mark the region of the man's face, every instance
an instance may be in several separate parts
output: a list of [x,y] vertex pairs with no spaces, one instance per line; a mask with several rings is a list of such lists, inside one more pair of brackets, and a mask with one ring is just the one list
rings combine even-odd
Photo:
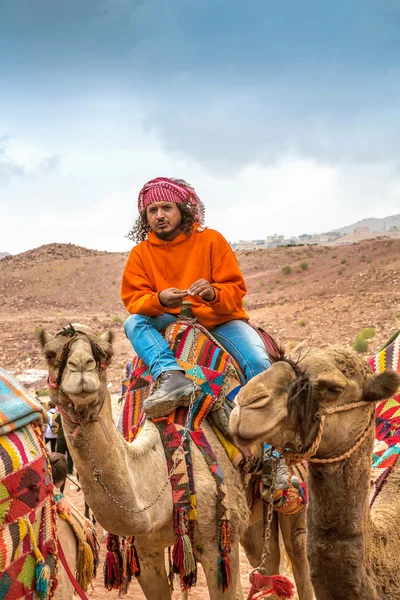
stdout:
[[173,202],[155,202],[146,207],[146,216],[151,229],[156,235],[159,238],[166,241],[171,241],[178,236],[181,231],[181,223],[182,217],[177,204]]

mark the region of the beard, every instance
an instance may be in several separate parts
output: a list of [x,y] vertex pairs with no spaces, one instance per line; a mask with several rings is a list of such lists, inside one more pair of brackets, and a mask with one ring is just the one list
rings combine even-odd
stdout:
[[174,228],[167,231],[155,232],[154,232],[157,238],[163,241],[167,241],[174,238],[175,237],[180,233],[181,229],[181,225],[179,222],[179,224],[174,227]]

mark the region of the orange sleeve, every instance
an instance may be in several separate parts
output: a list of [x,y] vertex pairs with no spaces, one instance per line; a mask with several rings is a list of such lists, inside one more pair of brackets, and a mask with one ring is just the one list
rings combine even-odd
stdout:
[[148,316],[157,316],[165,313],[165,307],[159,302],[158,294],[153,288],[137,250],[133,248],[130,254],[122,277],[121,296],[123,302],[128,312],[132,314],[140,314]]
[[243,299],[247,292],[247,288],[236,257],[226,240],[222,238],[224,245],[223,249],[225,252],[217,263],[212,265],[212,280],[211,284],[215,291],[215,299],[207,303],[218,313],[233,313],[243,308]]

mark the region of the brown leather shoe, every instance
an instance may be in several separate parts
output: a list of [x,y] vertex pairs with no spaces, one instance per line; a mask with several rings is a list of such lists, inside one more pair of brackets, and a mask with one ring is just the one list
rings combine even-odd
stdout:
[[143,409],[147,417],[156,418],[166,416],[172,413],[178,406],[188,406],[190,403],[191,394],[200,390],[197,384],[186,376],[182,371],[166,371],[160,375],[157,381],[158,386],[155,392],[146,399],[143,404]]

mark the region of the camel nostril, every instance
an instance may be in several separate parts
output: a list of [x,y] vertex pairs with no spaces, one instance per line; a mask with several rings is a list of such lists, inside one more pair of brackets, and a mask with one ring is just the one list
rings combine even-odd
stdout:
[[67,364],[68,369],[72,371],[76,371],[84,373],[85,372],[94,370],[96,367],[96,363],[93,357],[89,356],[84,357],[72,357],[68,359]]

